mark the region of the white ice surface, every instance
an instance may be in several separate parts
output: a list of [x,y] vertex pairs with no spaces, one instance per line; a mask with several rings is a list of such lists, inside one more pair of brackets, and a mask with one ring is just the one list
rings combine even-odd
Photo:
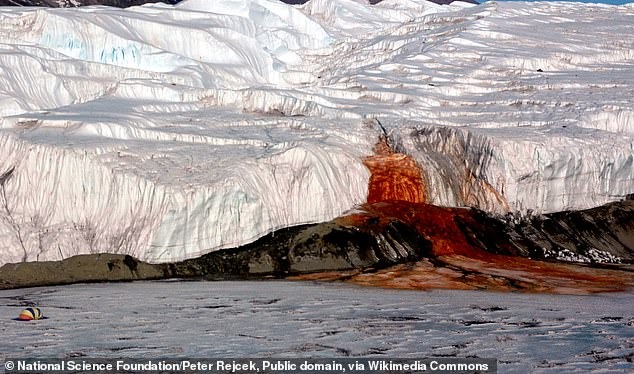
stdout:
[[193,257],[216,249],[244,244],[279,227],[331,219],[365,200],[369,173],[362,163],[383,130],[374,119],[378,119],[401,150],[414,156],[423,167],[432,203],[444,205],[470,205],[497,212],[520,210],[554,211],[595,206],[634,193],[634,6],[551,3],[504,3],[437,5],[422,0],[384,1],[373,7],[360,0],[314,0],[300,7],[267,0],[185,1],[175,6],[155,4],[123,9],[96,7],[73,9],[0,8],[0,175],[15,166],[0,195],[0,263],[56,259],[89,252],[122,252],[156,263]]
[[[440,291],[426,292],[371,289],[334,284],[275,282],[149,282],[80,285],[0,291],[0,361],[9,358],[133,358],[154,359],[177,358],[236,358],[243,357],[286,358],[375,357],[379,358],[466,357],[497,358],[499,373],[625,373],[634,370],[631,358],[634,341],[634,295],[630,293],[603,294],[590,296],[545,295],[460,291]],[[24,307],[37,305],[48,319],[28,322],[13,321]]]

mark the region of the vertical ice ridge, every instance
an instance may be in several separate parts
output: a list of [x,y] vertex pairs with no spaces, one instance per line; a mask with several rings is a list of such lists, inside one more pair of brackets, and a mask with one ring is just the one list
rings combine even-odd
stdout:
[[190,258],[221,247],[233,247],[248,243],[267,233],[283,227],[332,219],[365,200],[369,173],[354,154],[347,154],[340,149],[335,153],[329,151],[329,147],[307,145],[293,146],[272,155],[236,165],[231,175],[219,183],[189,193],[179,192],[175,193],[176,202],[157,231],[146,259],[152,262],[174,261],[183,258],[183,252]]
[[[22,251],[26,250],[26,260],[54,260],[68,257],[76,254],[105,252],[124,253],[143,258],[147,245],[169,202],[165,189],[145,180],[129,175],[121,175],[96,162],[90,154],[60,147],[51,149],[47,146],[27,143],[6,132],[0,135],[3,164],[15,168],[13,177],[3,186],[7,199],[1,213],[0,227],[3,246],[2,262],[17,262],[22,260]],[[23,243],[16,243],[16,228],[6,224],[10,219],[17,223]]]
[[[593,207],[622,198],[631,193],[634,170],[631,148],[604,143],[602,139],[594,142],[592,130],[587,132],[588,141],[583,147],[573,148],[574,140],[569,133],[556,128],[541,128],[550,135],[538,141],[522,140],[522,132],[534,129],[517,129],[503,132],[506,136],[501,138],[498,130],[454,128],[411,124],[412,128],[407,133],[404,129],[396,133],[406,151],[410,153],[422,164],[428,178],[431,203],[450,206],[459,205],[474,206],[485,210],[499,212],[534,210],[542,212]],[[524,158],[518,159],[517,154],[522,154]]]

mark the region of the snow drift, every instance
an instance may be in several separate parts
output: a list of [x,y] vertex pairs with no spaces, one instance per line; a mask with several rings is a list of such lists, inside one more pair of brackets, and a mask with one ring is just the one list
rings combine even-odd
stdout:
[[542,212],[586,208],[622,198],[634,190],[634,7],[555,3],[503,3],[438,5],[421,0],[382,2],[374,6],[355,0],[314,0],[297,7],[270,0],[187,1],[175,5],[153,4],[123,9],[100,6],[70,9],[0,8],[0,176],[0,263],[58,259],[82,253],[119,252],[150,262],[168,262],[194,257],[216,249],[245,244],[280,227],[332,219],[366,201],[370,172],[363,163],[380,136],[387,135],[393,148],[414,158],[421,168],[428,203],[452,206],[474,206],[493,212],[536,210]]

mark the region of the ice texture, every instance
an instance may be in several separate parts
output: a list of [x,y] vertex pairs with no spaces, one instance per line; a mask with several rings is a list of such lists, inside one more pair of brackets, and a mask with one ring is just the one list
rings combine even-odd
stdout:
[[[428,292],[419,292],[353,287],[337,283],[319,284],[304,282],[145,282],[77,285],[0,291],[0,331],[5,339],[0,340],[0,360],[39,357],[53,357],[79,360],[110,357],[151,359],[204,357],[211,358],[261,357],[280,358],[364,358],[478,357],[498,359],[499,373],[631,372],[634,316],[631,306],[634,299],[633,293],[616,293],[582,296],[437,290]],[[25,306],[38,306],[49,319],[26,322],[12,321]]]
[[177,5],[153,4],[122,9],[98,6],[70,9],[0,7],[0,175],[7,174],[0,187],[0,263],[59,259],[82,253],[119,252],[152,262],[176,261],[249,242],[280,227],[332,219],[366,200],[370,173],[363,163],[381,134],[388,133],[392,145],[421,164],[429,203],[453,206],[473,206],[496,212],[533,210],[543,212],[592,207],[634,193],[634,6],[554,3],[502,3],[437,5],[423,0],[385,1],[373,6],[359,0],[313,0],[303,5],[288,5],[272,0],[185,1]]

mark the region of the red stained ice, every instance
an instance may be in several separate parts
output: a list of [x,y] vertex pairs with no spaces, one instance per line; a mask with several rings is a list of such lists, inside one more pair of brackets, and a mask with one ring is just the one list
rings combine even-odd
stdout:
[[422,237],[431,242],[432,249],[429,257],[415,263],[398,265],[385,269],[369,272],[360,271],[324,273],[308,275],[300,278],[321,279],[345,279],[354,283],[381,287],[405,289],[486,289],[500,291],[515,291],[584,294],[598,292],[621,291],[634,287],[633,267],[629,266],[612,269],[595,268],[587,265],[533,260],[525,257],[495,254],[472,245],[461,228],[466,223],[472,231],[485,231],[472,209],[443,207],[426,204],[426,188],[424,182],[424,174],[415,161],[408,156],[390,151],[383,140],[375,148],[376,155],[366,158],[365,163],[372,173],[366,204],[357,213],[339,218],[338,223],[349,226],[376,228],[395,220],[403,222],[416,229]]

